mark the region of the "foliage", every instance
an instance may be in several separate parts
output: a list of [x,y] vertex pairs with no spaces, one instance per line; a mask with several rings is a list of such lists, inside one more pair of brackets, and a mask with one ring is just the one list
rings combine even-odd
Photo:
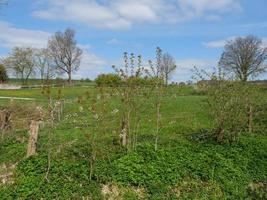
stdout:
[[218,142],[222,142],[224,139],[228,139],[231,141],[235,140],[239,133],[245,130],[247,121],[246,104],[245,99],[243,94],[247,92],[242,84],[220,81],[217,82],[217,83],[210,87],[208,94],[208,103],[210,107],[210,111],[212,116],[215,120],[215,134]]
[[[157,93],[149,88],[136,86],[131,88],[131,100],[129,106],[131,113],[131,121],[130,128],[138,133],[130,132],[130,138],[135,144],[134,148],[124,148],[116,142],[119,137],[121,121],[123,110],[122,94],[125,87],[89,87],[61,88],[61,97],[65,99],[66,103],[61,121],[54,126],[50,140],[47,128],[41,129],[38,140],[38,155],[24,159],[28,135],[26,131],[11,133],[0,141],[0,171],[2,164],[17,164],[13,176],[14,184],[0,185],[0,196],[5,199],[105,199],[102,190],[104,185],[112,185],[118,190],[119,198],[126,199],[255,199],[264,198],[265,184],[267,177],[266,164],[266,152],[267,144],[266,135],[247,134],[242,132],[235,143],[223,143],[219,144],[210,138],[215,126],[214,117],[209,115],[209,105],[205,103],[211,97],[197,94],[192,86],[174,86],[162,87],[161,104],[161,131],[159,135],[157,152],[154,147],[154,137],[156,121],[154,104]],[[13,90],[11,91],[0,91],[1,95],[6,96],[34,97],[39,106],[47,105],[47,98],[42,95],[39,90]],[[235,99],[240,100],[239,94],[232,95],[232,91],[238,90],[236,83],[229,83],[229,91],[221,85],[221,91],[225,91],[231,101]],[[248,98],[252,104],[256,112],[265,110],[258,98]],[[45,178],[48,162],[47,152],[50,145],[51,149],[51,163],[48,182]],[[256,89],[247,86],[239,91],[250,91],[243,94],[244,99]],[[52,98],[58,98],[58,88],[51,88],[50,93]],[[6,107],[10,102],[1,99],[0,104]],[[266,102],[265,91],[261,90],[261,98]],[[255,115],[255,121],[262,123],[258,120],[262,115]],[[135,124],[138,120],[140,126],[135,130]],[[138,188],[142,191],[144,198],[140,197]],[[247,123],[238,130],[247,129]],[[20,105],[25,107],[25,102],[21,101]],[[90,164],[93,163],[93,169],[91,173]],[[227,99],[220,97],[230,105]],[[228,124],[225,129],[230,130]]]
[[[161,149],[155,152],[153,146],[144,144],[138,146],[136,151],[114,160],[110,163],[106,162],[106,167],[108,170],[102,168],[97,170],[97,177],[102,177],[102,172],[110,172],[105,176],[113,178],[111,179],[124,185],[143,186],[147,188],[151,198],[161,194],[161,198],[166,198],[174,188],[180,188],[181,197],[191,196],[198,195],[199,198],[203,198],[207,194],[206,198],[216,197],[233,199],[238,198],[244,198],[248,196],[247,190],[249,186],[250,181],[255,180],[264,180],[267,175],[265,168],[266,161],[263,159],[255,159],[266,155],[264,149],[267,143],[261,144],[261,138],[251,139],[254,137],[242,137],[239,143],[233,146],[226,145],[222,146],[210,143],[200,145],[183,140],[179,142],[177,140],[177,146],[170,149]],[[202,190],[207,192],[200,193],[195,189],[191,190],[194,185]],[[256,165],[258,170],[254,171]],[[184,187],[190,187],[188,190]],[[260,145],[255,148],[256,144]],[[258,174],[261,170],[262,174]],[[193,184],[191,187],[188,184]],[[212,187],[215,189],[208,189]]]
[[26,84],[29,78],[35,74],[35,69],[34,54],[34,50],[30,47],[16,47],[12,49],[12,51],[9,56],[6,57],[3,61],[4,65],[8,68],[12,70],[17,77],[21,79],[23,84]]
[[120,86],[122,82],[122,81],[119,75],[113,74],[100,74],[102,75],[98,75],[98,76],[95,80],[95,81],[98,87],[99,86],[107,86],[111,87]]

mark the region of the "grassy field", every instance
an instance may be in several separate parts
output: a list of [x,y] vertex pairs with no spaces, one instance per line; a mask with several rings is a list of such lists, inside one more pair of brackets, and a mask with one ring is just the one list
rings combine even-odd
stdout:
[[[10,170],[13,174],[9,183],[0,185],[0,199],[264,199],[266,195],[267,167],[267,137],[263,134],[249,134],[243,133],[235,143],[217,144],[210,136],[214,121],[210,116],[206,96],[201,94],[190,87],[173,87],[165,88],[161,100],[161,119],[157,151],[154,150],[154,145],[157,119],[154,92],[149,88],[144,89],[141,96],[136,96],[135,107],[138,111],[139,115],[135,117],[140,119],[135,133],[132,133],[135,143],[134,147],[128,149],[120,146],[119,142],[121,111],[125,108],[121,107],[121,98],[115,94],[119,94],[123,89],[109,88],[100,89],[93,87],[60,88],[60,98],[65,100],[65,107],[60,120],[55,120],[55,127],[51,130],[45,126],[40,132],[38,142],[38,155],[26,159],[26,151],[28,134],[26,130],[14,130],[2,137],[0,143],[0,166],[6,166],[5,171]],[[21,97],[34,98],[34,101],[13,100],[19,105],[27,106],[35,104],[46,108],[49,100],[41,89],[24,89],[22,90],[0,90],[0,97]],[[51,92],[54,100],[59,97],[59,88],[52,88]],[[0,103],[2,107],[10,104],[10,100],[0,98]],[[92,109],[96,110],[99,120],[95,120],[95,114],[92,114]],[[90,169],[93,162],[92,178],[90,180]],[[3,167],[0,170],[0,174],[4,174]],[[48,179],[45,178],[47,173],[49,167]]]

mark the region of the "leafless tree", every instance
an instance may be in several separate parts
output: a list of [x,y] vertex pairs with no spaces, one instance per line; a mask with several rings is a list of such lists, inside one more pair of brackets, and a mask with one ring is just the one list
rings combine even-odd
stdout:
[[12,71],[17,77],[21,79],[23,84],[27,83],[27,81],[29,78],[31,76],[35,74],[34,52],[34,51],[32,48],[28,47],[16,47],[12,49],[12,51],[9,56],[8,56],[4,59],[3,60],[4,65],[8,68],[7,69]]
[[160,70],[164,77],[164,79],[167,86],[168,83],[168,79],[169,81],[170,77],[175,70],[177,66],[176,66],[174,58],[170,55],[170,54],[166,53],[162,55],[162,58],[160,66]]
[[78,70],[79,68],[82,54],[82,50],[77,46],[77,43],[75,39],[75,32],[73,29],[67,28],[64,33],[60,32],[56,32],[54,36],[49,40],[48,44],[49,52],[53,59],[55,63],[56,67],[60,73],[67,73],[68,77],[68,81],[70,85],[71,83],[72,77],[72,73]]
[[54,71],[55,73],[53,62],[52,64],[52,59],[49,53],[48,49],[42,48],[44,49],[35,49],[34,52],[35,61],[36,69],[38,70],[42,81],[47,80],[48,80],[54,77]]
[[239,37],[234,40],[231,40],[226,43],[224,52],[221,57],[219,64],[223,69],[227,72],[233,73],[239,80],[243,81],[247,81],[250,77],[254,77],[266,71],[266,64],[265,62],[267,58],[267,48],[263,47],[262,40],[254,36],[249,36],[245,37]]

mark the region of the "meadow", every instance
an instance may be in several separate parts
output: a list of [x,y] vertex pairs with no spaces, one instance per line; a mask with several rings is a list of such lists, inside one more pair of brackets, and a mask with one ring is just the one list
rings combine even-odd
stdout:
[[[172,86],[164,87],[160,100],[160,116],[157,115],[156,96],[156,91],[149,87],[144,87],[137,92],[131,91],[131,99],[125,103],[121,95],[126,89],[117,87],[72,87],[43,89],[1,90],[0,97],[20,97],[35,98],[31,101],[0,99],[0,107],[15,105],[30,109],[33,105],[47,109],[55,101],[64,101],[64,108],[61,116],[54,115],[52,127],[49,123],[50,118],[45,117],[46,123],[39,133],[37,154],[26,159],[28,133],[27,129],[14,129],[1,137],[0,146],[0,174],[12,173],[7,183],[0,183],[0,199],[266,199],[267,190],[267,138],[264,130],[260,133],[241,133],[236,142],[225,142],[218,144],[213,137],[214,120],[211,116],[205,93],[197,90],[192,86]],[[128,136],[128,142],[126,146],[120,145],[121,120],[125,112],[131,115],[131,131]],[[262,90],[264,100],[267,101],[266,90]],[[157,138],[157,148],[155,151],[155,138]],[[157,131],[157,123],[159,127],[158,135],[154,135]],[[17,122],[12,121],[15,128]],[[128,105],[129,110],[123,105]]]

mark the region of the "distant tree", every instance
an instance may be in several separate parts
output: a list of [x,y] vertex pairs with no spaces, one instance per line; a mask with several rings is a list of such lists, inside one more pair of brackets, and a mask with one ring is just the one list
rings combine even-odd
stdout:
[[6,69],[4,65],[2,64],[0,64],[0,83],[3,83],[7,81],[8,79],[8,77]]
[[50,57],[48,49],[35,49],[34,52],[35,62],[36,68],[39,72],[40,76],[43,81],[48,80],[54,77],[55,74],[54,65],[53,66],[51,55]]
[[35,74],[35,68],[34,55],[34,51],[32,48],[28,47],[16,47],[12,49],[12,51],[9,56],[6,57],[3,61],[4,65],[14,73],[15,73],[16,77],[21,79],[23,84],[27,83],[29,77]]
[[234,74],[239,80],[243,81],[247,81],[250,77],[254,77],[266,71],[266,64],[265,62],[267,58],[267,48],[263,47],[262,40],[254,36],[248,36],[246,37],[239,37],[234,40],[231,40],[226,43],[224,52],[221,57],[219,64],[226,72],[230,72]]
[[48,45],[49,52],[53,59],[55,63],[56,67],[60,73],[67,73],[68,77],[68,83],[71,84],[72,77],[72,73],[78,70],[80,65],[81,57],[83,52],[82,51],[77,45],[77,43],[75,39],[75,32],[73,29],[67,28],[64,33],[60,32],[56,32],[54,36],[49,40]]
[[169,81],[170,77],[175,70],[177,66],[176,66],[174,58],[170,55],[170,54],[166,53],[162,55],[161,63],[160,68],[160,70],[164,77],[165,82],[166,86],[168,83],[168,79]]

